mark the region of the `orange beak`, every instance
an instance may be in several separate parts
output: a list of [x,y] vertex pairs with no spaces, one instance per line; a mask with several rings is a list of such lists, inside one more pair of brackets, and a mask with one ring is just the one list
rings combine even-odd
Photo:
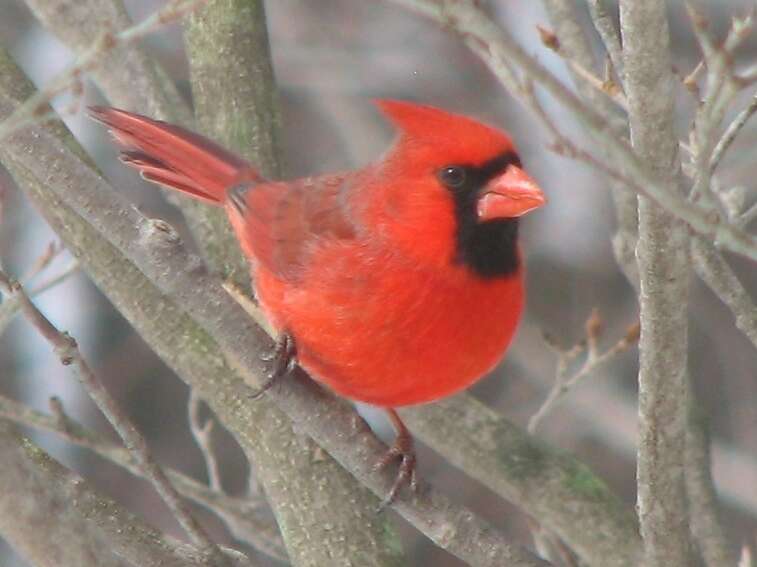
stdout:
[[498,219],[519,217],[545,204],[546,198],[542,191],[531,177],[518,167],[511,165],[504,173],[491,180],[482,190],[477,203],[477,215],[480,222]]

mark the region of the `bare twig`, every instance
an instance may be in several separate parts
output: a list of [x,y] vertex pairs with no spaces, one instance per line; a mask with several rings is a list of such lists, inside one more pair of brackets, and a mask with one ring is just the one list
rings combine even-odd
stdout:
[[[638,237],[637,197],[610,174],[610,188],[616,211],[617,229],[612,241],[616,261],[631,285],[638,290],[638,270],[635,257],[636,242]],[[589,38],[580,23],[576,3],[569,0],[543,0],[563,50],[574,60],[579,62],[585,67],[589,67],[593,61],[593,54]],[[583,83],[574,80],[582,97],[610,123],[621,122],[617,127],[618,133],[624,139],[628,138],[628,121],[617,118],[615,108],[610,106],[605,96],[597,96],[596,91],[581,87]],[[539,113],[543,121],[545,113]],[[615,25],[608,21],[609,26]]]
[[[207,486],[173,469],[166,469],[166,473],[177,490],[185,497],[204,507],[222,519],[235,538],[279,561],[287,562],[287,555],[276,524],[258,513],[262,503],[259,499],[232,497],[213,491]],[[127,449],[110,441],[103,436],[82,426],[67,415],[60,401],[55,398],[50,399],[52,417],[37,411],[19,402],[0,395],[0,417],[18,424],[51,432],[78,446],[86,448],[106,460],[141,478],[145,478],[145,473]]]
[[[727,219],[722,203],[712,189],[712,159],[717,129],[722,121],[728,106],[740,89],[733,75],[732,68],[732,51],[738,44],[741,36],[734,31],[743,29],[735,18],[730,32],[722,47],[718,47],[710,36],[705,17],[688,2],[686,5],[693,29],[703,55],[706,71],[706,86],[705,97],[697,111],[691,136],[692,162],[694,174],[694,184],[690,194],[692,198],[701,200],[704,207],[717,212]],[[751,28],[751,18],[743,22],[746,29]]]
[[741,130],[747,122],[757,110],[757,95],[755,95],[749,105],[738,114],[728,126],[714,147],[710,156],[709,167],[711,174],[715,171],[723,156],[738,135]]
[[190,389],[190,394],[188,404],[188,413],[190,429],[197,445],[201,452],[205,463],[208,479],[208,483],[211,489],[219,493],[223,494],[224,492],[221,480],[219,465],[215,453],[213,445],[213,437],[214,421],[210,417],[203,423],[200,417],[200,411],[202,400],[194,389]]
[[[37,567],[77,566],[118,567],[132,566],[151,567],[202,567],[208,564],[206,558],[193,547],[171,538],[149,526],[108,498],[96,493],[87,482],[55,461],[28,440],[19,436],[6,421],[0,423],[0,459],[3,464],[0,474],[0,534],[23,556]],[[247,559],[238,552],[224,549],[234,567],[251,567]]]
[[[527,429],[529,433],[534,434],[543,420],[554,408],[559,402],[578,382],[592,373],[621,353],[627,350],[638,341],[639,331],[638,324],[631,325],[623,337],[603,353],[599,352],[597,343],[600,333],[601,322],[598,312],[594,310],[586,323],[586,339],[567,350],[552,345],[553,350],[557,351],[558,359],[554,384],[541,406],[537,410],[529,419]],[[570,376],[568,372],[570,365],[584,350],[587,354],[582,365]]]
[[[75,261],[65,268],[58,274],[32,288],[28,293],[30,297],[35,297],[58,285],[77,272],[79,268],[78,263]],[[0,335],[5,330],[21,307],[18,301],[12,297],[0,304]]]
[[[609,99],[624,111],[628,105],[622,90],[609,74],[603,79],[598,76],[586,65],[587,61],[573,59],[573,49],[565,50],[559,35],[541,26],[536,26],[543,44],[562,57],[575,76],[582,82]],[[546,0],[547,5],[551,12],[563,12],[566,7],[561,0]],[[565,27],[567,23],[575,24],[573,21],[567,22],[563,20],[560,26]],[[575,34],[579,30],[571,30]],[[565,13],[560,15],[565,17]]]
[[736,326],[752,343],[757,349],[757,307],[750,295],[726,261],[718,251],[713,248],[711,244],[698,238],[694,238],[691,243],[692,259],[696,272],[715,294],[729,309],[733,315]]
[[191,514],[184,500],[169,481],[163,471],[152,456],[145,439],[136,429],[96,376],[80,353],[76,342],[70,335],[60,332],[36,307],[28,297],[19,283],[0,271],[0,284],[9,295],[17,297],[26,318],[51,345],[63,364],[67,366],[71,365],[79,380],[138,461],[156,490],[195,544],[205,553],[213,565],[228,565],[228,560],[213,542]]
[[[160,65],[132,41],[114,47],[102,55],[102,61],[95,65],[90,74],[111,105],[188,126],[192,124],[192,112],[173,82],[168,78]],[[81,56],[90,49],[94,36],[98,31],[109,30],[114,33],[131,28],[134,24],[127,11],[122,0],[26,0],[25,3],[42,25],[71,49],[75,56]],[[79,97],[74,97],[74,101],[78,102]]]
[[63,250],[62,245],[53,241],[48,244],[44,251],[34,262],[25,274],[22,275],[21,280],[25,285],[47,268],[50,264]]
[[533,539],[535,547],[541,557],[561,567],[578,567],[578,562],[564,543],[553,533],[531,518],[527,518],[528,527]]
[[530,55],[503,29],[492,23],[473,0],[392,0],[393,2],[410,8],[444,25],[462,36],[466,44],[486,62],[505,87],[520,98],[519,84],[513,85],[510,72],[502,72],[506,61],[509,68],[519,65],[533,81],[540,84],[578,120],[597,143],[601,144],[610,158],[603,171],[635,192],[646,196],[670,213],[687,223],[691,228],[714,241],[717,245],[736,253],[757,260],[757,238],[697,205],[689,202],[675,188],[675,182],[650,169],[648,163],[632,153],[629,147],[599,113],[585,104],[540,63]]
[[173,0],[140,23],[119,32],[105,31],[98,36],[89,49],[85,52],[67,69],[49,82],[47,86],[36,93],[23,104],[17,107],[12,114],[0,123],[0,142],[23,126],[53,118],[47,105],[50,101],[79,82],[82,75],[90,71],[103,62],[105,54],[118,47],[135,42],[165,25],[180,18],[200,6],[205,0]]
[[754,220],[757,216],[757,202],[748,209],[737,218],[737,222],[740,226],[745,227]]
[[578,75],[584,79],[587,83],[599,92],[605,95],[624,111],[627,110],[627,101],[623,93],[618,84],[611,80],[601,78],[585,68],[579,63],[568,59],[566,61],[571,69]]
[[607,10],[604,0],[588,0],[589,9],[592,21],[603,42],[617,76],[622,81],[623,76],[623,68],[622,51],[619,31],[616,26]]
[[60,284],[74,274],[78,272],[79,268],[78,261],[74,260],[59,273],[54,275],[33,287],[31,289],[28,293],[30,297],[34,297],[51,289]]
[[726,533],[721,521],[717,497],[711,472],[710,439],[708,417],[694,401],[690,404],[686,443],[686,467],[685,471],[687,500],[690,508],[691,530],[707,567],[718,567],[736,564],[736,550],[730,546]]

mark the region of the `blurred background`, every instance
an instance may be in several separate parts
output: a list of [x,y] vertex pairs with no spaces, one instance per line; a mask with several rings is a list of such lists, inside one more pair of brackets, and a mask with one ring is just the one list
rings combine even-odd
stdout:
[[[635,295],[612,258],[613,207],[605,180],[594,171],[550,152],[548,135],[536,118],[508,96],[483,64],[455,36],[387,1],[371,0],[269,0],[266,5],[275,68],[283,109],[283,148],[287,178],[361,166],[378,156],[392,140],[392,131],[370,102],[373,97],[394,97],[428,103],[475,116],[511,132],[527,168],[549,195],[550,204],[523,221],[528,270],[528,312],[506,361],[472,392],[523,427],[541,404],[554,378],[556,355],[542,340],[545,332],[567,348],[583,338],[584,323],[593,308],[599,308],[604,324],[600,347],[609,349],[637,319]],[[37,298],[39,307],[59,326],[74,335],[93,367],[149,439],[162,462],[203,480],[205,468],[187,427],[187,387],[165,367],[81,272]],[[711,417],[715,479],[734,541],[754,543],[757,515],[757,351],[734,326],[733,317],[700,282],[692,280],[690,368],[697,395]],[[537,433],[552,444],[577,454],[631,505],[635,500],[636,350],[630,348],[582,382],[544,421]],[[107,425],[69,372],[24,321],[18,317],[0,336],[0,393],[47,412],[49,397],[58,396],[69,415],[95,429],[108,432]],[[52,455],[163,529],[177,535],[181,532],[149,486],[88,452],[31,429],[26,432]],[[21,0],[0,0],[0,39],[38,86],[42,85],[72,61],[70,52],[38,25]],[[66,112],[64,119],[121,192],[146,213],[181,225],[181,215],[135,175],[117,163],[104,131],[82,116],[83,105],[105,102],[90,83],[76,113]],[[0,260],[11,274],[23,275],[56,237],[1,171],[2,217],[0,224]],[[449,466],[427,448],[420,447],[420,474],[522,542],[531,544],[523,514]],[[500,0],[482,3],[541,61],[567,79],[561,60],[542,46],[535,25],[551,27],[539,1]],[[149,37],[142,45],[161,62],[189,100],[188,70],[180,28],[174,24]],[[739,138],[721,169],[721,184],[753,187],[757,120]],[[669,2],[675,66],[683,76],[701,59],[682,3]],[[243,488],[248,469],[234,441],[218,428],[217,433],[224,482],[232,493]],[[415,565],[456,566],[461,564],[403,523],[404,546]],[[743,15],[754,3],[734,0],[704,2],[714,35],[723,36],[732,15]],[[680,139],[687,138],[695,100],[681,86],[677,114]],[[564,130],[580,141],[583,133],[562,110],[545,97],[543,102]],[[757,270],[745,260],[729,258],[747,288],[757,293]],[[126,0],[135,21],[160,8],[161,1]],[[735,64],[746,66],[757,62],[757,35],[745,43]],[[0,541],[0,566],[25,565]],[[65,269],[73,259],[63,251],[44,274],[53,275]],[[388,425],[368,407],[362,410],[381,434],[389,435]],[[204,515],[220,541],[233,542],[213,517]],[[61,96],[54,106],[68,109],[71,97]]]

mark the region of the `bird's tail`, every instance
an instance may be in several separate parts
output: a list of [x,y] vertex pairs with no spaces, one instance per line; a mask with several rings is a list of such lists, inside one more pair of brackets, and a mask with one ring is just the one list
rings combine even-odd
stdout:
[[124,148],[120,155],[121,161],[138,169],[144,179],[176,189],[203,201],[220,204],[224,202],[227,189],[243,181],[263,181],[261,177],[249,163],[206,138],[181,127],[115,108],[94,106],[89,108],[90,116],[107,126],[118,143]]

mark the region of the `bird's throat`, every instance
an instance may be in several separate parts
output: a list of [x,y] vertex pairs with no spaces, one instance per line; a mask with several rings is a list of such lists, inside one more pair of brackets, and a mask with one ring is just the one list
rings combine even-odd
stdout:
[[485,279],[503,278],[514,275],[520,268],[520,259],[518,247],[518,219],[499,219],[481,223],[476,220],[475,209],[462,206],[456,206],[457,220],[456,237],[457,253],[455,257],[455,261],[466,266],[476,275]]

